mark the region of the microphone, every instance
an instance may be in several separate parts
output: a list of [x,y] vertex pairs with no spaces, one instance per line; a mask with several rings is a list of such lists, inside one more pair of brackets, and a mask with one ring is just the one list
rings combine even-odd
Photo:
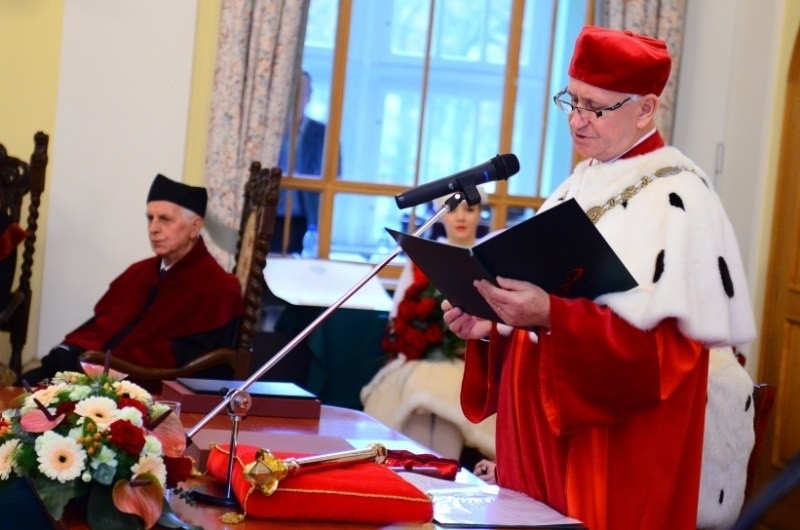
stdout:
[[513,154],[509,153],[496,156],[487,162],[474,167],[434,181],[411,188],[395,196],[397,206],[401,209],[415,206],[458,191],[466,192],[465,188],[473,187],[490,181],[505,180],[517,173],[520,168],[518,158]]

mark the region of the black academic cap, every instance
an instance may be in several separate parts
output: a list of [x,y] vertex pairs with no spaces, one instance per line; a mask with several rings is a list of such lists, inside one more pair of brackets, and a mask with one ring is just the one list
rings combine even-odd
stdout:
[[206,188],[193,186],[174,181],[159,173],[155,178],[148,193],[147,202],[156,201],[169,201],[197,213],[200,217],[204,217],[208,198]]

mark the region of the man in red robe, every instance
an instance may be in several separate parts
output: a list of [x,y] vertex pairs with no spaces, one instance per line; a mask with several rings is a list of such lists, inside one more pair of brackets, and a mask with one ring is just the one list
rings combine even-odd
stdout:
[[603,295],[594,300],[561,298],[529,283],[503,277],[474,284],[500,317],[500,323],[478,319],[445,302],[445,320],[454,332],[469,340],[461,398],[465,415],[475,422],[497,412],[497,483],[528,494],[581,521],[591,530],[696,529],[710,349],[752,341],[755,328],[738,246],[729,221],[706,175],[675,148],[665,146],[654,122],[659,96],[669,77],[671,62],[664,41],[599,27],[585,27],[576,41],[567,87],[553,98],[557,107],[567,113],[575,150],[585,159],[543,205],[540,212],[573,197],[585,211],[593,210],[596,226],[639,284],[631,291]]
[[173,181],[159,174],[152,183],[147,200],[148,235],[155,256],[133,264],[110,284],[109,288],[96,304],[92,318],[66,336],[63,342],[51,350],[42,360],[42,367],[22,375],[24,380],[33,383],[63,370],[79,370],[78,355],[87,350],[109,351],[116,357],[142,365],[156,367],[172,367],[185,364],[198,355],[219,347],[232,346],[243,310],[240,286],[235,276],[224,271],[207,250],[200,235],[207,202],[206,189]]

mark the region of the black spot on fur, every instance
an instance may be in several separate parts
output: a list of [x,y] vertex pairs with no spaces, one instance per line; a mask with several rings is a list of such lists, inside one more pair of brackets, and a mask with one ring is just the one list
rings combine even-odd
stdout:
[[624,210],[625,208],[626,210],[627,206],[628,201],[626,200],[621,203],[622,206]]
[[722,283],[726,294],[729,298],[733,298],[734,294],[734,288],[732,280],[726,262],[723,257],[719,256],[718,259],[718,265]]
[[669,201],[671,206],[679,208],[685,211],[685,208],[683,202],[681,198],[678,194],[674,193],[670,193],[669,196]]
[[664,271],[664,261],[665,251],[661,250],[656,258],[655,269],[653,278],[653,282],[657,283]]
[[748,395],[748,396],[745,407],[745,411],[746,413],[749,409],[752,403],[752,395]]
[[724,496],[724,489],[721,489],[720,492],[719,497],[719,501],[718,501],[720,505],[723,504]]

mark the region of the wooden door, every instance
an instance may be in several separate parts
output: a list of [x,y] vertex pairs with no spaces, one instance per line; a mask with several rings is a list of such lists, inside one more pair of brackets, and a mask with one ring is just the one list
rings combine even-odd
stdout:
[[[760,380],[778,387],[770,429],[762,455],[754,493],[775,476],[800,449],[800,37],[795,44],[787,81],[787,95],[782,137],[772,236],[760,354]],[[796,488],[793,492],[769,511],[762,519],[762,528],[773,530],[800,530],[800,488]]]

